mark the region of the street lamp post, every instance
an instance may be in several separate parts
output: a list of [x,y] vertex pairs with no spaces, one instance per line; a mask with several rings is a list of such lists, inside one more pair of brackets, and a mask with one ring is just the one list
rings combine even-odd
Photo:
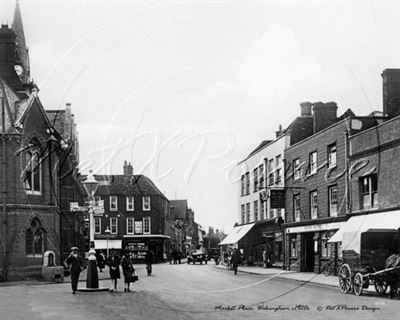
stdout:
[[107,236],[106,241],[106,254],[108,260],[109,254],[109,236],[111,232],[108,226],[107,226],[106,230],[104,232],[106,235]]
[[95,200],[94,196],[98,188],[99,183],[93,175],[93,171],[90,170],[86,180],[82,183],[89,198],[89,204],[88,208],[89,212],[89,235],[90,239],[89,250],[88,266],[87,270],[86,289],[77,289],[80,291],[107,291],[109,288],[99,288],[99,282],[97,268],[97,263],[95,254],[94,229],[94,216]]

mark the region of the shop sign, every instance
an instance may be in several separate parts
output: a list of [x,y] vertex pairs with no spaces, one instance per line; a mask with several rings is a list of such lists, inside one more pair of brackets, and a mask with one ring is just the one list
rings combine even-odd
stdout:
[[276,209],[285,208],[285,190],[283,189],[270,189],[270,205],[271,209]]

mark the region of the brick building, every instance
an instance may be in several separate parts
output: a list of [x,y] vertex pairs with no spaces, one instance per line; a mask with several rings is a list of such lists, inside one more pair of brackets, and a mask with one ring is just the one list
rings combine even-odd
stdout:
[[[387,69],[382,72],[383,82],[383,112],[387,121],[360,133],[350,136],[349,142],[350,146],[349,163],[350,169],[348,173],[350,203],[348,215],[349,219],[330,240],[331,243],[341,243],[346,232],[354,232],[358,234],[370,228],[389,228],[396,229],[400,227],[400,166],[398,161],[400,154],[400,69]],[[359,237],[354,235],[352,240],[347,239],[343,250],[356,249],[359,245]]]
[[[59,265],[61,261],[60,250],[60,204],[61,198],[60,173],[66,173],[74,165],[70,160],[68,155],[73,148],[73,139],[64,141],[65,132],[58,132],[44,109],[38,96],[38,89],[30,78],[29,52],[26,47],[20,9],[17,1],[12,28],[2,24],[0,31],[0,60],[1,126],[1,143],[0,162],[2,166],[0,174],[0,187],[2,210],[1,217],[2,221],[0,233],[0,279],[5,280],[13,280],[28,277],[41,277],[43,261],[46,250],[54,253],[55,263]],[[69,185],[71,180],[63,185]]]
[[[168,227],[169,213],[169,201],[164,195],[149,178],[143,175],[133,175],[133,166],[125,161],[123,169],[124,175],[96,175],[95,178],[100,184],[96,193],[96,201],[100,200],[104,201],[104,213],[94,217],[94,229],[95,249],[106,251],[108,242],[109,249],[113,248],[119,250],[123,250],[128,249],[132,251],[136,260],[140,261],[144,259],[145,250],[150,249],[155,253],[155,259],[158,261],[165,261],[168,252],[170,239]],[[108,235],[104,232],[107,228],[112,232]]]
[[286,212],[285,224],[286,243],[285,258],[286,268],[292,270],[320,272],[327,262],[334,258],[340,250],[336,244],[329,244],[328,241],[332,236],[343,224],[347,217],[349,206],[348,184],[346,180],[346,173],[348,169],[349,136],[383,122],[384,118],[374,116],[356,117],[352,111],[348,110],[341,116],[337,118],[337,106],[335,102],[324,103],[318,102],[313,104],[309,103],[301,103],[301,116],[310,119],[305,123],[309,127],[306,132],[311,133],[308,137],[304,136],[300,139],[294,139],[289,147],[285,150]]

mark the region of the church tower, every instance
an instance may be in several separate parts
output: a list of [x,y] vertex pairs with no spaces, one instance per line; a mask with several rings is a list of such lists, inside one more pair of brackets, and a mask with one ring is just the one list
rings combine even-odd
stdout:
[[21,81],[23,85],[31,85],[30,76],[29,49],[26,46],[25,38],[20,7],[19,0],[16,0],[16,4],[12,26],[12,30],[13,30],[16,36],[16,59],[15,70]]

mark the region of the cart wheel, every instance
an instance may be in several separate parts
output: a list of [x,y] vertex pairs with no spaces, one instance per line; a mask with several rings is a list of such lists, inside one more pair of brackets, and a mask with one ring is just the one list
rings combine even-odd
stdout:
[[353,280],[353,289],[356,295],[359,296],[362,294],[363,288],[363,275],[360,273],[356,273]]
[[346,293],[350,292],[352,286],[351,285],[351,281],[352,277],[351,276],[351,272],[350,268],[348,264],[343,264],[340,268],[339,274],[338,279],[339,277],[339,285],[342,292]]
[[375,280],[374,282],[374,286],[377,293],[381,295],[383,295],[385,294],[388,287],[388,283],[384,280]]

